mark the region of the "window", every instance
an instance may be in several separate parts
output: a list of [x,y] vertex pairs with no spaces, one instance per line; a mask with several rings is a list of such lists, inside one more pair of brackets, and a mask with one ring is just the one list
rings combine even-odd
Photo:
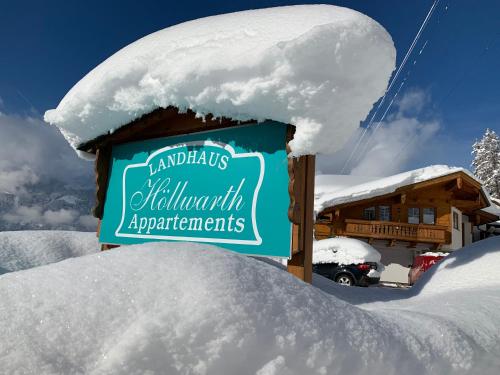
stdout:
[[365,208],[363,212],[363,218],[366,220],[375,220],[375,207],[367,207],[369,208]]
[[379,220],[382,221],[390,221],[391,219],[391,207],[389,206],[379,206]]
[[453,228],[457,230],[459,230],[459,217],[458,213],[454,211],[453,214]]
[[423,208],[423,223],[426,224],[435,224],[435,209],[433,208]]
[[330,222],[332,218],[331,219],[331,215],[325,214],[321,215],[319,215],[317,221],[320,222]]
[[420,222],[420,212],[419,208],[408,208],[408,223],[413,224],[419,224]]

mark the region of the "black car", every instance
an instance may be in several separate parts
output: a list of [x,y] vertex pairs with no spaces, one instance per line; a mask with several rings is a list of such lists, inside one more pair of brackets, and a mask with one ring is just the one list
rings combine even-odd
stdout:
[[371,270],[377,270],[378,265],[374,262],[366,262],[366,263],[346,265],[340,265],[336,263],[329,263],[313,264],[313,272],[314,272],[332,280],[340,284],[348,286],[367,286],[373,284],[378,284],[380,277],[370,277],[368,275]]

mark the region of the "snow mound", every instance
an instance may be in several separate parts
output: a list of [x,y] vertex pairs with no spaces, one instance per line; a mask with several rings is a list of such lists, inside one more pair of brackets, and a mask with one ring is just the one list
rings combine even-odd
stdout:
[[356,239],[341,237],[334,237],[313,242],[313,264],[326,263],[337,263],[341,265],[359,264],[367,262],[375,262],[379,263],[381,259],[381,254],[368,243]]
[[0,278],[0,329],[2,336],[0,343],[0,367],[4,373],[167,374],[284,374],[334,373],[339,369],[349,369],[350,373],[357,373],[369,363],[374,370],[384,370],[399,358],[409,358],[402,345],[394,345],[383,328],[368,314],[301,282],[285,272],[262,262],[205,245],[178,243],[158,243],[132,246],[89,256],[71,259],[45,267],[5,275]]
[[[500,338],[493,328],[489,332],[491,351],[488,358],[474,335],[465,335],[451,320],[429,314],[423,308],[416,313],[403,303],[389,308],[358,308],[301,281],[272,265],[207,245],[179,243],[158,243],[131,246],[0,276],[0,333],[0,367],[4,373],[69,374],[318,374],[448,374],[475,373],[494,374]],[[456,311],[455,301],[440,297],[440,303],[432,303],[444,317]],[[477,323],[483,328],[487,323],[496,324],[498,312],[493,315]],[[499,306],[489,297],[481,307]],[[337,288],[329,282],[338,293],[347,293],[347,288]],[[463,318],[463,309],[457,312]]]
[[424,295],[430,293],[442,293],[464,289],[479,288],[496,288],[500,287],[500,237],[493,237],[479,241],[451,253],[423,274],[414,287],[415,291]]
[[384,94],[391,73],[394,69],[396,52],[391,38],[384,28],[367,16],[350,9],[326,5],[303,5],[246,11],[204,18],[176,25],[149,35],[120,50],[94,69],[71,89],[56,108],[45,113],[45,120],[59,127],[73,147],[120,127],[159,107],[177,106],[182,111],[191,109],[201,115],[212,114],[240,120],[259,120],[270,119],[296,125],[297,130],[291,146],[296,155],[310,153],[329,153],[339,149],[370,111],[374,102]]
[[6,232],[0,232],[0,274],[15,271],[26,269],[60,261],[68,258],[81,256],[97,252],[99,249],[98,241],[94,232],[49,231],[8,231]]

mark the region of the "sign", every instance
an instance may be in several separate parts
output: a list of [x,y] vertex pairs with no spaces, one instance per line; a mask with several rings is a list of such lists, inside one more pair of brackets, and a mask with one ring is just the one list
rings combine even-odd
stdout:
[[127,143],[113,147],[109,182],[100,233],[100,242],[108,244],[133,244],[151,241],[188,241],[214,244],[244,254],[280,257],[290,257],[291,235],[291,224],[288,218],[289,195],[288,190],[288,161],[285,146],[287,125],[275,122],[234,127],[199,133]]

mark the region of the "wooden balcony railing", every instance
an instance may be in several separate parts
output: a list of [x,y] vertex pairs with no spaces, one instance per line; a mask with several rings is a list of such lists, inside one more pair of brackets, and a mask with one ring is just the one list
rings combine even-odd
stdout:
[[449,243],[450,240],[447,226],[420,224],[413,224],[394,222],[345,219],[345,230],[336,230],[335,234],[355,237],[359,237],[379,239],[399,240],[413,242],[435,243],[440,244]]

